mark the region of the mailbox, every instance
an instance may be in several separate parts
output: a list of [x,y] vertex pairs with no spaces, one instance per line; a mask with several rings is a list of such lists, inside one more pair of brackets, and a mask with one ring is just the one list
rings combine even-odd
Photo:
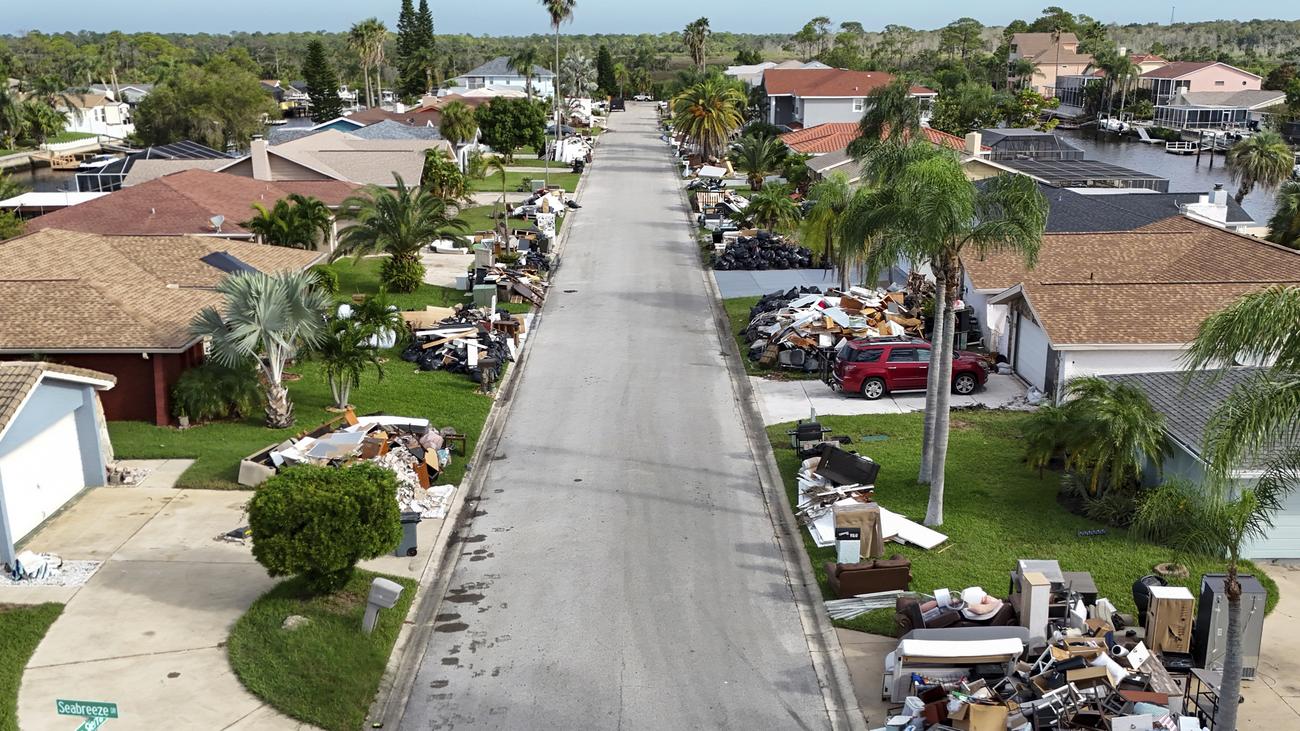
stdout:
[[390,580],[382,578],[375,578],[372,582],[368,597],[368,601],[363,620],[363,632],[368,635],[372,632],[377,621],[378,611],[382,608],[391,608],[396,605],[403,590],[402,586]]

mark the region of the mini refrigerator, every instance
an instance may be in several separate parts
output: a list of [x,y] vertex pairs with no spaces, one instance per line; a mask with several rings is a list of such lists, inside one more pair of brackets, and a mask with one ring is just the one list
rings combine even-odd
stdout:
[[[1221,672],[1226,651],[1228,622],[1228,601],[1224,587],[1226,574],[1204,574],[1202,580],[1194,636],[1194,655],[1196,666]],[[1242,634],[1242,649],[1243,679],[1254,679],[1258,667],[1267,595],[1265,589],[1253,575],[1239,575],[1238,580],[1242,588],[1240,619]]]

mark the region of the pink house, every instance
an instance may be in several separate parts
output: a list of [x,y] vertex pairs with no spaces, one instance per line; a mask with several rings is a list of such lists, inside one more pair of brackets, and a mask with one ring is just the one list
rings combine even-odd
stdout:
[[1172,104],[1181,92],[1223,92],[1256,91],[1261,89],[1262,77],[1220,62],[1199,62],[1175,61],[1141,75],[1138,82],[1139,86],[1150,90],[1153,103],[1158,106]]

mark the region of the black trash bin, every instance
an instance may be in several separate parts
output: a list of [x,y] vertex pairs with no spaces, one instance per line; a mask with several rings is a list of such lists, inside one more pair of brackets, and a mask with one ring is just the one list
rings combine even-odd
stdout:
[[417,528],[421,520],[421,514],[417,512],[403,512],[399,515],[402,526],[402,537],[395,551],[395,556],[416,556],[418,551],[417,536]]

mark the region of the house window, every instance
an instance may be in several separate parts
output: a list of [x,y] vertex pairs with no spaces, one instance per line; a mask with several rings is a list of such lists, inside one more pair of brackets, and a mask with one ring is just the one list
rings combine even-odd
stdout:
[[1213,83],[1217,87],[1224,86],[1225,82],[1221,80],[1218,80]]
[[865,98],[855,98],[853,101],[853,111],[856,113],[862,113],[865,109]]

